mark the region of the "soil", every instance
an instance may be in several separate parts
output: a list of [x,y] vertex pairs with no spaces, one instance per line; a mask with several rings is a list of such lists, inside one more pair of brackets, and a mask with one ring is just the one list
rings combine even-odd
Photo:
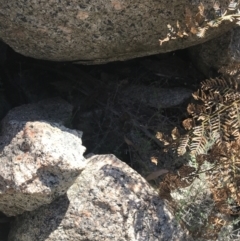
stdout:
[[[199,88],[200,83],[206,77],[196,69],[189,59],[187,49],[175,52],[130,60],[123,62],[117,62],[101,65],[86,66],[69,63],[42,61],[25,57],[16,53],[8,47],[6,57],[2,59],[0,72],[1,92],[1,107],[0,118],[4,117],[9,109],[28,103],[33,103],[46,98],[59,96],[66,100],[74,106],[71,120],[69,120],[68,127],[83,131],[83,144],[87,149],[86,156],[91,153],[98,154],[106,154],[110,153],[115,155],[145,177],[159,169],[176,170],[183,165],[186,160],[178,157],[173,145],[167,145],[172,143],[171,131],[177,126],[180,133],[184,133],[181,122],[187,117],[186,109],[190,99],[188,99],[179,105],[169,108],[155,108],[144,105],[137,101],[133,102],[127,95],[122,98],[125,88],[135,85],[153,86],[157,88],[168,88],[183,87],[195,91]],[[152,185],[158,187],[159,179],[151,181]],[[6,228],[8,224],[0,225],[0,231]],[[1,240],[7,240],[4,234],[5,239],[1,237]]]

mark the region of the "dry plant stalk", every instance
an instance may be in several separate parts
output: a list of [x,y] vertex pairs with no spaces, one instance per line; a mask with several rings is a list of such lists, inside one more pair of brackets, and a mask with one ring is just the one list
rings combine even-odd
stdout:
[[167,36],[163,39],[159,40],[161,46],[165,42],[179,38],[184,38],[190,36],[196,36],[200,38],[204,38],[209,31],[213,28],[219,27],[223,22],[228,21],[233,22],[237,25],[240,25],[240,10],[238,9],[238,5],[234,1],[230,1],[228,8],[226,11],[222,9],[218,1],[213,1],[212,9],[215,13],[209,18],[206,13],[207,11],[201,1],[198,6],[198,10],[197,15],[193,13],[190,8],[186,7],[184,15],[185,15],[185,22],[181,26],[178,20],[176,23],[176,27],[167,24],[168,30]]

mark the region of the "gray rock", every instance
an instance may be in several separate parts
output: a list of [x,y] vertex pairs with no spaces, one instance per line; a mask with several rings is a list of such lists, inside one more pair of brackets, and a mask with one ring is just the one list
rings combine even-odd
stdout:
[[43,206],[33,212],[29,212],[17,217],[13,224],[9,237],[9,241],[58,241],[62,240],[75,241],[87,240],[96,241],[155,241],[159,240],[164,241],[184,241],[191,240],[186,233],[181,228],[169,211],[165,202],[159,199],[158,195],[141,176],[124,163],[112,155],[102,155],[91,157],[86,168],[81,174],[72,186],[68,190],[66,195],[59,198],[51,204]]
[[139,0],[134,1],[126,0],[104,0],[96,1],[82,0],[60,1],[54,0],[50,1],[46,0],[37,1],[13,0],[0,0],[0,37],[4,42],[8,44],[16,51],[24,55],[42,59],[60,61],[77,61],[88,64],[101,63],[118,60],[122,60],[159,53],[169,52],[177,49],[181,49],[201,43],[220,35],[233,27],[235,23],[225,19],[223,25],[220,21],[214,21],[219,23],[218,27],[207,24],[214,20],[228,8],[229,1],[223,0],[219,0],[219,9],[214,1],[204,0],[200,1],[192,0],[176,0],[172,1],[158,0],[148,0],[146,3]]
[[169,108],[180,104],[187,99],[191,97],[192,91],[188,89],[184,88],[160,88],[152,86],[147,86],[140,85],[136,86],[132,86],[123,91],[123,101],[127,99],[127,101],[138,102],[147,106],[157,108],[157,109],[162,108]]
[[[28,105],[14,109],[5,118],[2,126],[3,134],[0,138],[0,191],[1,195],[0,202],[0,211],[9,216],[14,216],[22,213],[25,211],[31,211],[45,204],[51,203],[55,198],[64,194],[84,168],[86,164],[83,154],[85,149],[82,145],[81,137],[82,132],[69,129],[58,123],[50,122],[51,118],[53,121],[63,110],[67,110],[68,105],[64,107],[59,99],[59,106],[63,109],[52,109],[53,106],[57,107],[55,99],[52,103],[50,99],[49,106],[47,101],[36,104]],[[38,107],[45,102],[44,108],[38,112]],[[60,117],[60,122],[64,120],[66,116]],[[36,121],[28,121],[27,119],[33,120],[35,115]],[[34,110],[34,105],[36,110],[31,113],[30,109]],[[48,113],[48,116],[44,116],[44,113]]]
[[235,59],[235,61],[240,63],[240,27],[235,28],[232,32],[231,41],[229,47],[229,52],[230,58],[231,56],[234,61]]
[[227,76],[235,76],[240,79],[238,75],[240,74],[240,27],[234,29],[215,39],[209,41],[205,43],[198,46],[194,46],[188,50],[193,61],[198,67],[207,77],[211,76],[213,71],[219,72]]
[[71,117],[72,112],[73,108],[69,103],[64,100],[60,98],[56,97],[57,98],[46,99],[33,104],[29,104],[23,105],[19,107],[16,107],[9,111],[7,116],[3,119],[4,126],[7,122],[16,120],[19,121],[34,121],[43,120],[51,122],[56,122],[60,124],[65,124]]
[[8,126],[15,122],[38,121],[44,121],[56,123],[63,125],[67,123],[70,119],[72,114],[73,107],[67,102],[60,98],[52,98],[50,99],[43,100],[33,104],[29,104],[23,105],[19,107],[16,107],[10,110],[7,115],[2,121],[2,126],[4,126],[1,131],[3,136],[9,141],[15,136],[16,130]]

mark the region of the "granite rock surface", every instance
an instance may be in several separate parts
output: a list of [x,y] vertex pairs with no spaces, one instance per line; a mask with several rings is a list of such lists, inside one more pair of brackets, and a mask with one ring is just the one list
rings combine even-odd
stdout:
[[[2,135],[0,139],[0,211],[9,216],[14,216],[22,213],[25,211],[31,211],[45,204],[51,203],[55,198],[64,194],[84,168],[86,164],[83,154],[86,148],[82,146],[81,136],[83,132],[68,129],[60,123],[67,119],[67,115],[70,114],[71,106],[64,101],[57,99],[41,101],[36,104],[24,105],[11,110],[2,123]],[[61,118],[60,114],[65,110],[66,112]],[[44,108],[39,107],[44,104]],[[59,122],[55,122],[59,118]]]
[[18,216],[12,226],[11,232],[9,236],[9,241],[58,241],[63,240],[74,241],[78,240],[105,241],[115,240],[122,241],[155,241],[159,240],[164,241],[191,240],[176,221],[170,212],[165,202],[159,199],[158,195],[143,178],[126,164],[122,162],[113,155],[99,155],[90,157],[88,164],[76,181],[69,189],[66,194],[48,205],[45,205],[32,212],[27,212],[20,216]]
[[[97,1],[81,0],[43,0],[39,1],[11,0],[0,0],[0,38],[17,52],[30,57],[41,59],[59,61],[74,61],[87,64],[105,63],[110,61],[123,60],[154,54],[167,52],[185,48],[202,43],[216,37],[233,28],[235,22],[227,21],[214,21],[219,23],[219,27],[210,23],[220,17],[228,10],[229,1],[224,0],[214,1],[204,0],[200,1],[192,0],[175,0],[171,1],[159,0],[149,0],[144,2],[139,0],[101,0]],[[238,9],[233,9],[232,13]]]

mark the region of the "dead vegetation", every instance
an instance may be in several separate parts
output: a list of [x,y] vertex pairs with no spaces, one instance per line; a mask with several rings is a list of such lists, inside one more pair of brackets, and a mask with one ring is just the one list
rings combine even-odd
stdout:
[[[228,226],[230,227],[235,221],[237,225],[240,212],[240,192],[239,188],[240,184],[240,135],[239,131],[240,123],[240,97],[238,83],[233,78],[216,78],[203,81],[200,88],[197,92],[193,93],[194,101],[188,105],[187,110],[191,117],[183,121],[183,125],[188,133],[180,137],[177,150],[179,155],[184,155],[187,151],[189,163],[183,166],[175,173],[167,173],[160,184],[159,192],[161,197],[167,199],[172,207],[174,207],[175,212],[179,214],[181,219],[195,237],[213,240],[219,238],[220,233]],[[189,187],[188,191],[176,202],[176,195],[175,191],[186,188]],[[192,186],[198,189],[193,202],[185,195],[193,196]],[[226,240],[235,240],[239,239],[239,234],[232,230],[228,232],[229,235],[237,235],[237,239],[228,237]],[[184,204],[179,200],[184,201]]]
[[230,23],[234,24],[239,25],[240,22],[239,5],[238,1],[230,0],[228,6],[223,6],[217,1],[211,1],[211,3],[206,6],[200,1],[195,11],[187,7],[185,9],[184,15],[186,20],[182,22],[177,21],[175,26],[168,24],[167,26],[168,32],[167,36],[163,39],[159,40],[161,46],[165,42],[179,38],[185,39],[190,36],[194,37],[195,36],[199,38],[203,38],[207,36],[209,32],[213,31],[213,29],[218,27],[224,23]]

